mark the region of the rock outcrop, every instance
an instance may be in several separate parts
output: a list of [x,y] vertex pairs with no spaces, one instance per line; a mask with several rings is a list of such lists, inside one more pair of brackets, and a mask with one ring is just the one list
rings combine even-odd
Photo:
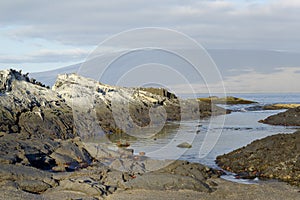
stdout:
[[[214,191],[217,185],[213,180],[221,175],[222,172],[206,167],[200,164],[185,162],[187,161],[175,161],[168,166],[159,170],[145,173],[137,173],[137,171],[128,172],[111,169],[97,162],[87,168],[73,172],[55,173],[38,169],[32,167],[7,164],[8,165],[0,165],[0,200],[5,198],[14,199],[28,198],[33,199],[101,199],[108,196],[118,190],[132,190],[141,189],[148,190],[175,191],[188,189],[189,190],[210,193]],[[144,169],[149,166],[158,162],[153,160],[148,160],[144,165],[139,165]]]
[[[0,199],[66,199],[76,199],[80,198],[93,199],[101,199],[119,189],[138,189],[177,190],[186,189],[205,192],[212,192],[214,188],[209,179],[213,177],[217,177],[222,173],[199,164],[194,164],[183,161],[167,162],[172,165],[166,167],[163,162],[149,159],[142,154],[136,157],[130,149],[112,150],[103,145],[86,141],[81,142],[85,135],[94,136],[112,133],[120,133],[133,127],[135,123],[140,127],[151,125],[156,125],[167,120],[189,119],[209,116],[213,114],[225,114],[226,110],[207,103],[199,103],[195,101],[182,101],[174,95],[163,89],[145,89],[114,87],[75,75],[60,75],[52,90],[41,83],[29,78],[14,70],[0,71]],[[151,171],[151,166],[162,166],[160,170]]]
[[240,98],[235,97],[231,96],[224,97],[210,96],[212,97],[202,98],[198,98],[199,101],[208,102],[206,103],[223,104],[235,105],[238,104],[252,104],[257,103],[257,102]]
[[240,148],[234,151],[224,155],[217,157],[217,164],[222,168],[228,171],[236,173],[239,178],[253,178],[257,177],[262,178],[278,179],[287,182],[291,184],[300,186],[300,133],[299,131],[292,134],[279,134],[267,137],[263,139],[255,141],[245,147]]
[[[0,164],[15,164],[35,167],[41,169],[48,170],[58,168],[65,170],[72,170],[72,168],[77,167],[81,164],[90,162],[89,154],[84,153],[83,148],[77,145],[75,139],[77,135],[73,132],[73,114],[71,109],[57,93],[45,87],[41,83],[36,84],[36,81],[31,81],[28,77],[14,70],[0,71],[0,86],[1,84],[0,109]],[[66,149],[70,148],[74,151],[77,151],[75,156],[64,150],[60,149]]]
[[177,96],[174,94],[163,88],[138,88],[141,90],[149,92],[154,94],[159,95],[163,97],[165,97],[171,99],[177,99]]
[[288,103],[286,104],[275,104],[267,105],[263,106],[263,109],[266,110],[275,110],[288,109],[300,107],[300,104],[292,104]]
[[270,116],[263,120],[260,120],[259,122],[267,124],[275,125],[292,126],[300,126],[300,107],[295,107],[297,108],[292,108],[287,110],[287,111],[279,113],[275,115]]
[[179,99],[173,94],[164,89],[144,88],[128,88],[106,85],[91,79],[81,77],[75,74],[64,75],[59,75],[55,84],[52,89],[61,95],[66,101],[70,107],[72,107],[76,118],[75,125],[81,135],[83,130],[90,130],[87,132],[98,134],[118,132],[130,132],[141,127],[160,125],[166,121],[182,120],[189,119],[197,119],[213,115],[226,114],[226,110],[211,104],[194,100],[183,100]]
[[9,134],[14,133],[24,133],[30,136],[37,137],[41,137],[45,136],[47,137],[65,139],[74,137],[73,132],[73,117],[71,109],[65,102],[64,99],[60,98],[57,93],[39,85],[31,83],[28,77],[14,70],[6,70],[4,71],[0,71],[0,89],[1,93],[0,100],[0,132]]

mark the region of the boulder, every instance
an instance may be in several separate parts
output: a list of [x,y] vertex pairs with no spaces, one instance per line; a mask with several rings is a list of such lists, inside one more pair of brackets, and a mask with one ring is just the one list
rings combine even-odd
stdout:
[[182,148],[191,148],[192,146],[192,145],[186,142],[185,142],[178,144],[177,147]]
[[50,185],[42,181],[38,180],[20,180],[22,181],[18,181],[18,186],[21,190],[32,193],[39,194],[44,192],[51,187]]

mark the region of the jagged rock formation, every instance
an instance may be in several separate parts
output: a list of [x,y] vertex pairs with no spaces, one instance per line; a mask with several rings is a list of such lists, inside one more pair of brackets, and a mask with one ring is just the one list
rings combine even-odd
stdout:
[[[28,198],[33,199],[54,198],[58,199],[75,198],[95,198],[99,199],[112,193],[119,188],[126,189],[142,188],[147,189],[170,189],[174,190],[187,189],[206,192],[212,192],[214,186],[209,185],[208,179],[220,176],[219,172],[198,164],[192,164],[182,161],[178,161],[173,165],[160,171],[149,174],[149,166],[156,165],[162,161],[154,161],[142,156],[134,156],[132,151],[113,151],[101,146],[99,155],[99,145],[93,146],[93,143],[82,142],[82,132],[91,136],[110,132],[115,133],[134,128],[134,126],[141,127],[158,124],[167,120],[175,120],[196,118],[210,116],[213,110],[220,114],[225,114],[225,110],[206,103],[198,103],[198,101],[181,101],[174,95],[163,89],[151,89],[151,93],[144,89],[115,87],[98,83],[98,82],[75,75],[60,75],[52,91],[42,84],[15,70],[0,71],[0,199],[7,198],[6,194],[12,199]],[[113,159],[110,168],[100,163],[109,160]],[[125,171],[112,170],[118,166],[123,167]],[[154,182],[146,181],[150,177]],[[188,172],[191,176],[185,177]]]
[[72,124],[73,122],[72,113],[70,108],[63,99],[58,96],[58,94],[44,87],[31,83],[28,77],[14,70],[7,70],[3,71],[0,71],[0,89],[1,93],[0,104],[0,131],[8,134],[15,133],[25,133],[31,136],[38,137],[46,136],[48,137],[65,139],[74,137]]
[[197,119],[209,116],[213,114],[226,114],[226,110],[208,103],[202,102],[195,100],[183,100],[179,99],[173,94],[164,89],[144,88],[128,88],[105,85],[91,79],[81,77],[75,74],[66,75],[59,75],[55,84],[52,89],[61,95],[72,108],[75,115],[75,124],[79,134],[83,134],[81,130],[89,130],[88,133],[102,134],[100,128],[104,133],[125,131],[128,132],[141,127],[159,125],[163,123],[167,120],[174,121],[174,120]]
[[[18,164],[32,166],[42,169],[55,169],[64,167],[64,170],[73,168],[81,164],[90,162],[90,156],[78,145],[73,140],[76,136],[73,130],[73,114],[71,109],[57,93],[45,87],[39,83],[32,82],[28,77],[14,70],[5,70],[0,72],[0,83],[1,87],[0,106],[0,164]],[[77,155],[73,155],[65,151],[61,151],[62,148],[66,149],[70,148],[77,152]]]

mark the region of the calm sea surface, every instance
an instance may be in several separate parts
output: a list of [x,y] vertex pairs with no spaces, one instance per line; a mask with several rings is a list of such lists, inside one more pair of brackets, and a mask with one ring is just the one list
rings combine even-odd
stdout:
[[[273,111],[267,110],[247,111],[247,108],[254,105],[235,105],[226,107],[235,111],[225,116],[213,117],[209,119],[198,121],[186,121],[178,123],[169,123],[160,133],[148,138],[140,138],[135,141],[131,141],[131,147],[137,152],[145,152],[147,156],[158,159],[181,159],[204,164],[216,168],[215,160],[217,156],[231,151],[246,145],[257,139],[263,138],[267,136],[279,133],[292,133],[300,127],[293,127],[275,126],[258,123],[258,121],[274,114],[285,111],[286,110],[279,110]],[[255,106],[276,103],[300,103],[300,94],[228,94],[236,97],[240,97],[258,102]],[[192,148],[188,149],[181,149],[176,146],[184,141],[192,144]],[[207,94],[199,94],[198,97],[207,97]],[[226,179],[233,179],[227,175]],[[185,94],[184,98],[190,97]]]

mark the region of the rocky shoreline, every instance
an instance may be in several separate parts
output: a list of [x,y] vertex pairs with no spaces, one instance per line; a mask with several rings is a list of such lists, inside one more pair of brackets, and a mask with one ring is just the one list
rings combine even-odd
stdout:
[[[0,71],[0,113],[0,183],[1,199],[5,199],[8,195],[11,199],[59,199],[76,198],[99,199],[113,193],[117,190],[139,189],[158,190],[179,190],[184,189],[210,193],[215,189],[209,179],[220,176],[221,172],[201,165],[184,161],[157,161],[149,159],[143,155],[137,156],[129,149],[110,150],[103,144],[85,142],[81,139],[91,139],[104,134],[119,134],[132,129],[131,123],[125,123],[120,131],[115,119],[125,111],[121,108],[128,106],[130,115],[136,124],[143,126],[158,123],[155,119],[164,119],[168,121],[187,119],[197,119],[209,116],[213,114],[227,114],[226,110],[204,102],[180,100],[174,95],[162,89],[152,89],[124,88],[105,85],[73,74],[59,76],[52,90],[38,82],[30,80],[26,75],[14,70]],[[148,112],[153,108],[161,108],[166,109],[164,114],[155,110],[150,117]],[[96,114],[86,115],[94,110]],[[160,167],[156,170],[151,170],[156,166]]]
[[[158,190],[172,190],[177,191],[183,189],[209,193],[215,190],[214,185],[211,179],[220,176],[221,172],[206,167],[200,164],[196,164],[183,161],[175,161],[165,167],[155,171],[148,171],[150,166],[161,164],[162,161],[157,161],[145,158],[137,157],[129,154],[125,157],[122,153],[115,155],[114,160],[109,166],[102,164],[101,160],[95,160],[84,168],[79,168],[71,172],[55,172],[38,169],[32,166],[9,164],[0,164],[1,186],[0,188],[1,194],[6,193],[27,199],[56,199],[78,198],[99,199],[108,196],[118,190],[131,190],[135,189]],[[116,170],[116,166],[125,168],[125,170]],[[14,193],[18,190],[18,194]]]
[[238,178],[253,179],[257,177],[263,179],[276,179],[290,183],[290,184],[300,186],[300,130],[292,134],[279,134],[270,136],[253,142],[245,147],[240,148],[234,151],[224,155],[217,157],[217,164],[222,168],[228,171],[236,173]]
[[300,126],[300,107],[294,107],[296,108],[291,108],[284,112],[279,113],[275,115],[273,115],[263,120],[260,120],[259,122],[272,125],[292,126]]
[[[263,179],[277,179],[281,181],[287,182],[290,184],[300,186],[300,131],[297,131],[292,134],[277,134],[255,141],[248,145],[221,156],[218,156],[216,160],[217,164],[223,169],[237,174],[237,178],[253,179],[257,177]],[[300,107],[294,107],[296,108],[291,108],[286,111],[270,116],[263,120],[258,121],[260,122],[272,125],[295,126],[300,126]]]
[[[142,154],[136,155],[131,149],[125,148],[110,149],[109,145],[116,145],[112,139],[107,140],[109,146],[92,141],[99,136],[124,134],[128,131],[135,130],[133,124],[137,124],[142,127],[157,125],[162,120],[170,121],[198,119],[230,112],[210,103],[194,100],[185,100],[179,99],[173,94],[163,89],[150,88],[125,88],[106,85],[74,74],[68,75],[60,75],[52,89],[14,70],[0,71],[0,180],[0,199],[113,199],[121,199],[131,194],[130,199],[147,199],[160,198],[167,194],[177,199],[194,199],[201,196],[205,199],[238,199],[249,194],[249,190],[254,191],[259,197],[277,191],[277,197],[296,197],[298,190],[281,184],[277,185],[267,184],[263,186],[265,190],[260,192],[257,186],[243,186],[226,181],[219,178],[224,172],[200,164],[183,161],[160,161],[151,159]],[[124,113],[131,117],[133,122],[124,119]],[[227,169],[227,162],[223,161],[218,163]],[[153,195],[143,196],[139,192]],[[279,189],[286,187],[286,193]],[[117,119],[125,123],[119,124]],[[129,111],[124,110],[124,105]],[[235,191],[241,191],[239,195]]]

